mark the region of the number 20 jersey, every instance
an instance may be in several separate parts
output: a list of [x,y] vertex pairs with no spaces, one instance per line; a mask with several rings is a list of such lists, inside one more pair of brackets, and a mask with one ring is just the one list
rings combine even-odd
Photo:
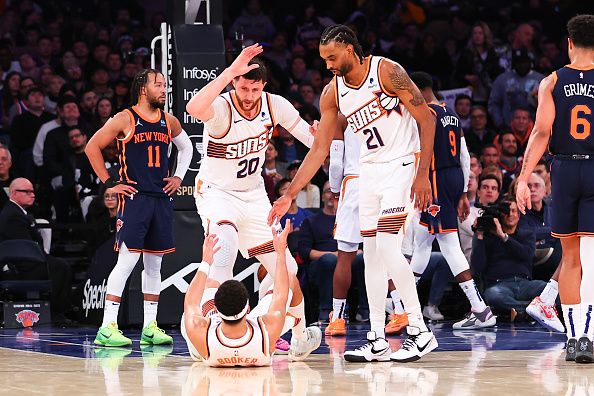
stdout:
[[235,97],[231,91],[220,95],[214,102],[215,116],[204,124],[205,154],[197,178],[197,183],[204,182],[224,190],[245,191],[253,189],[261,183],[262,179],[261,173],[265,158],[265,153],[275,125],[279,124],[287,129],[291,128],[300,118],[296,109],[285,99],[277,95],[262,92],[259,111],[252,119],[248,119],[239,113]]
[[339,110],[347,119],[348,123],[362,142],[360,156],[360,163],[383,163],[418,152],[420,147],[417,124],[415,119],[401,103],[399,97],[389,95],[383,87],[379,74],[379,68],[382,62],[390,62],[382,57],[372,56],[369,62],[369,68],[366,73],[366,77],[358,87],[347,84],[343,77],[335,76],[336,98]]
[[555,86],[552,93],[555,105],[555,115],[549,149],[552,154],[579,155],[594,155],[594,136],[591,136],[591,126],[594,122],[594,69],[586,70],[579,70],[566,66],[553,73],[556,78]]

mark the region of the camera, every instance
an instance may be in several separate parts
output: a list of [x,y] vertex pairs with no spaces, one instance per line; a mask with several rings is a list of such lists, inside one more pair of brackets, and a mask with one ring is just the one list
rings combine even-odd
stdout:
[[487,206],[478,204],[475,206],[483,211],[477,219],[476,227],[472,228],[474,232],[480,231],[485,232],[492,231],[494,232],[496,228],[494,220],[496,217],[501,223],[503,215],[509,215],[510,211],[510,202],[501,202],[497,203],[493,203],[486,205]]

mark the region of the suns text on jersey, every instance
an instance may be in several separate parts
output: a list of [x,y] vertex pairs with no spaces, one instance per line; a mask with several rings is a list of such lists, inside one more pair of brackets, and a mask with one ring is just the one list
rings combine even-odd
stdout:
[[356,131],[362,130],[368,125],[374,121],[380,118],[385,112],[385,111],[380,104],[379,98],[375,98],[347,117],[347,120],[350,126]]
[[267,130],[258,136],[249,138],[239,142],[227,144],[225,151],[225,159],[236,159],[241,158],[252,153],[258,152],[267,147],[268,144],[271,137],[272,131]]
[[157,132],[139,132],[134,134],[134,143],[138,143],[148,141],[153,141],[160,142],[169,143],[169,136],[167,133]]

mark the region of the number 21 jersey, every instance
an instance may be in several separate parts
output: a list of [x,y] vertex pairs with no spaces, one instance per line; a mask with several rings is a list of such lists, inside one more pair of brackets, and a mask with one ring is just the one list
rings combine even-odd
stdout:
[[265,158],[265,152],[272,135],[274,126],[279,124],[289,131],[300,119],[299,113],[287,100],[277,95],[262,92],[260,103],[257,105],[259,110],[253,117],[249,119],[243,116],[238,110],[239,106],[233,90],[220,95],[213,103],[214,116],[204,124],[204,141],[206,149],[197,178],[197,184],[205,182],[225,190],[240,191],[250,190],[258,186],[262,180],[261,173]]

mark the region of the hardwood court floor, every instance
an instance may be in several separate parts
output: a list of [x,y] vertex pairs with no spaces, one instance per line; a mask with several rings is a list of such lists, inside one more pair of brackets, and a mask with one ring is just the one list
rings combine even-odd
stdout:
[[[138,331],[125,331],[135,341],[132,349],[112,348],[97,348],[91,345],[96,329],[62,329],[48,328],[12,330],[0,330],[0,395],[152,395],[209,395],[322,395],[327,396],[358,395],[487,395],[510,396],[543,395],[594,395],[594,365],[578,365],[564,361],[563,335],[550,333],[529,324],[518,326],[500,324],[495,330],[454,333],[449,322],[433,326],[441,347],[418,362],[400,365],[389,363],[355,364],[343,362],[342,355],[344,348],[360,344],[366,326],[350,326],[348,338],[331,338],[324,340],[320,349],[305,362],[290,364],[285,356],[275,356],[273,368],[211,369],[190,360],[179,333],[172,331],[176,342],[173,346],[140,348]],[[394,349],[399,346],[401,337],[389,338]]]

